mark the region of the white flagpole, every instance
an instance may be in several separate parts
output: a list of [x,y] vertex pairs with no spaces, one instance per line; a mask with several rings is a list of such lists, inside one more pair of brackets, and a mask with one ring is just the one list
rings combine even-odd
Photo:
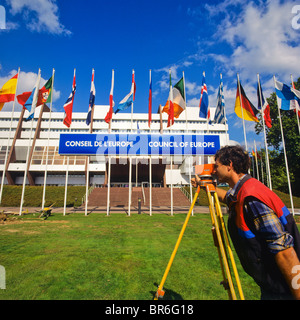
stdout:
[[[65,217],[66,213],[66,209],[67,195],[67,193],[68,179],[69,163],[69,155],[67,155],[67,167],[65,181],[65,187],[64,202],[64,209],[63,214]],[[69,132],[70,133],[71,131],[71,127],[70,125]]]
[[[149,212],[150,216],[152,216],[152,156],[150,153],[149,162],[149,182],[150,186],[149,193],[149,207],[150,205]],[[149,75],[149,81],[151,85],[152,78],[151,74],[151,70],[150,68]],[[152,130],[151,127],[151,122],[150,124],[150,135]],[[152,91],[151,94],[152,96]],[[152,113],[152,110],[151,111]]]
[[243,108],[241,94],[240,82],[239,78],[239,74],[237,74],[238,81],[239,91],[239,95],[241,108],[242,114],[243,126],[244,134],[245,148],[248,153],[247,139],[246,136],[245,121],[244,119]]
[[[50,110],[49,117],[48,136],[47,148],[46,157],[46,166],[44,176],[43,194],[42,199],[42,209],[44,209],[45,200],[46,184],[47,175],[48,159],[49,148],[50,134],[51,123],[52,111],[53,92],[54,82],[54,77],[55,71],[53,68],[52,78],[51,91],[51,95]],[[42,107],[44,107],[43,105]]]
[[110,188],[111,172],[111,156],[108,156],[108,177],[107,188],[108,186],[107,193],[107,216],[109,216],[110,206]]
[[[172,155],[170,155],[170,159],[171,181],[171,216],[173,216],[173,181],[172,177],[173,173],[173,162]],[[171,83],[171,69],[169,69],[170,83],[170,89],[169,110],[170,108],[170,102],[172,101],[173,104],[173,89]],[[175,122],[173,117],[173,122],[171,126],[170,127],[170,133],[173,129],[173,125]]]
[[132,215],[131,214],[131,201],[132,185],[132,157],[133,156],[129,155],[129,191],[128,208],[128,216]]
[[[107,192],[107,216],[109,216],[110,212],[110,193],[111,169],[111,157],[109,154],[108,159],[108,171]],[[113,99],[114,81],[114,69],[112,69],[112,74],[111,87],[110,96],[112,96],[112,101],[109,102],[112,103],[112,108],[113,106]],[[111,131],[111,125],[112,119],[111,117],[109,124],[108,132],[110,135]]]
[[[128,208],[128,215],[130,216],[131,211],[131,207],[132,185],[132,158],[133,157],[129,156],[129,191]],[[133,131],[133,102],[132,100],[131,109],[131,134]],[[134,70],[132,70],[132,86],[131,88],[133,96],[134,98],[134,82],[133,82],[135,74],[134,75]]]
[[[291,185],[290,180],[288,164],[287,158],[285,145],[285,141],[284,137],[282,124],[281,115],[280,109],[278,101],[278,97],[277,96],[277,100],[279,119],[281,131],[282,141],[284,153],[285,163],[287,176],[288,182],[289,191],[290,197],[290,201],[293,215],[294,217],[294,206],[293,202]],[[276,89],[276,82],[275,75],[273,77],[274,81],[274,85]]]
[[[296,110],[296,114],[298,127],[299,133],[300,135],[300,129],[299,116],[298,111],[299,113],[299,107],[300,107],[298,103],[299,102],[295,102]],[[291,78],[292,86],[294,89],[294,86],[293,77],[291,73]]]
[[[66,209],[67,195],[68,179],[69,163],[69,157],[70,157],[68,154],[67,159],[67,166],[65,182],[65,187],[64,204],[64,210],[63,215],[67,214],[66,213]],[[76,74],[76,70],[74,67],[74,71],[73,80],[73,82]],[[70,134],[71,132],[71,125],[70,123],[69,132]],[[73,84],[72,86],[72,92],[73,90]]]
[[19,76],[20,72],[20,68],[18,68],[18,75],[17,79],[16,86],[15,94],[13,103],[12,112],[11,116],[10,127],[9,131],[7,144],[5,157],[4,168],[2,174],[1,186],[0,195],[0,205],[2,201],[3,188],[6,170],[7,160],[8,155],[8,151],[10,144],[10,138],[12,126],[14,114],[15,105],[16,99],[16,95],[18,84]]
[[[268,150],[268,146],[266,136],[266,130],[265,125],[264,114],[263,105],[261,105],[261,114],[263,123],[264,137],[265,148],[266,162],[266,170],[268,178],[268,183],[269,183],[268,187],[272,190],[271,174],[270,170],[269,157]],[[261,104],[262,104],[262,96],[260,78],[258,73],[257,75],[259,86],[259,92]]]
[[[26,182],[27,176],[27,170],[30,150],[31,142],[32,131],[33,127],[34,117],[35,109],[33,113],[33,117],[31,120],[31,127],[29,139],[28,143],[26,161],[24,175],[23,181],[22,192],[21,198],[19,215],[22,215],[22,211],[24,199],[25,189]],[[37,80],[37,84],[35,90],[33,98],[32,105],[37,103],[39,90],[39,86],[41,74],[41,70],[39,68]]]
[[[88,197],[89,181],[89,170],[90,156],[87,156],[86,159],[86,191],[85,208],[85,216],[87,216]],[[93,120],[94,105],[92,105],[91,108],[92,108],[91,113],[90,131],[91,134],[93,130],[92,128]],[[94,85],[94,67],[92,70],[92,76],[93,88],[95,88]]]
[[256,168],[257,176],[257,180],[261,181],[260,180],[258,165],[257,152],[256,143],[254,139],[255,156]]
[[[227,146],[229,144],[228,133],[227,122],[226,115],[225,102],[224,105],[224,112],[225,126],[226,138],[226,142]],[[222,89],[222,98],[223,96],[224,98],[223,88],[222,73],[220,73],[220,77]],[[223,98],[222,99],[223,102]]]
[[[193,156],[190,156],[189,159],[189,178],[190,196],[190,201],[192,204],[193,198],[192,192],[191,175],[192,168],[193,160],[192,162]],[[185,80],[184,73],[183,71],[183,75],[184,93],[184,97],[186,113],[186,134],[188,133],[188,129],[187,114],[186,94],[185,87]],[[192,210],[192,217],[194,214],[194,210]]]

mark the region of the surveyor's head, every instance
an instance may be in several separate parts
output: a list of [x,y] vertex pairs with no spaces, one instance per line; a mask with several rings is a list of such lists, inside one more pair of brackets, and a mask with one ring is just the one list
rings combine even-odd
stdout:
[[238,146],[227,146],[223,147],[215,154],[216,172],[219,176],[219,173],[222,174],[222,166],[231,166],[234,171],[238,174],[244,173],[244,174],[248,173],[248,172],[250,165],[250,159],[248,154],[242,147]]

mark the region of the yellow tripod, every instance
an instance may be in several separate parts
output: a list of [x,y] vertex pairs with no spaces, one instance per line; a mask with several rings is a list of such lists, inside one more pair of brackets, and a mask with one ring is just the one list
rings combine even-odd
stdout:
[[[163,297],[165,292],[164,293],[163,287],[178,249],[187,225],[191,215],[192,211],[201,189],[205,189],[209,204],[209,208],[212,224],[212,231],[214,243],[218,250],[218,254],[222,272],[223,278],[222,284],[227,292],[230,300],[237,300],[237,296],[231,272],[232,268],[236,284],[239,294],[241,300],[244,300],[244,297],[238,273],[229,240],[222,213],[219,201],[214,184],[213,184],[211,176],[200,176],[201,180],[196,192],[187,216],[179,236],[160,284],[154,298],[156,300]],[[230,265],[229,260],[232,264],[230,269]]]

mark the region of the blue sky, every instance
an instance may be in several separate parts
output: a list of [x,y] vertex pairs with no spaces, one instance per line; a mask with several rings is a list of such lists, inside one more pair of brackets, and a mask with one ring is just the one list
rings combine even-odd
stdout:
[[[273,75],[280,81],[289,84],[291,73],[296,80],[300,74],[300,32],[297,15],[291,12],[298,1],[256,1],[226,0],[222,1],[168,0],[114,0],[110,1],[94,0],[0,0],[6,12],[6,30],[0,30],[1,51],[0,56],[0,87],[20,66],[21,70],[18,93],[32,90],[39,67],[44,82],[51,77],[53,67],[55,70],[53,110],[63,111],[63,105],[71,91],[73,71],[76,67],[77,90],[73,110],[87,113],[92,69],[95,68],[96,105],[108,104],[111,81],[111,70],[115,70],[114,100],[116,104],[130,91],[131,81],[131,70],[135,69],[137,89],[133,112],[147,112],[149,81],[149,69],[152,69],[153,101],[153,109],[155,113],[160,103],[164,105],[168,96],[168,71],[171,67],[173,85],[185,72],[187,106],[198,107],[199,103],[203,70],[205,71],[211,108],[215,107],[220,74],[223,74],[225,102],[228,121],[230,138],[244,144],[242,121],[234,114],[234,105],[236,92],[236,74],[240,73],[240,79],[246,93],[254,105],[257,105],[256,91],[257,73],[260,75],[265,98],[274,90]],[[246,122],[248,146],[253,146],[253,139],[259,146],[264,137],[254,134],[254,123]],[[9,104],[3,110],[11,108]]]

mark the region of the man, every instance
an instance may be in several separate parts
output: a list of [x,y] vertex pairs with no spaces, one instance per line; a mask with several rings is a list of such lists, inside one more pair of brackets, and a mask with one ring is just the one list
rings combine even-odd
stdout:
[[[250,164],[250,159],[248,155],[240,146],[227,146],[220,149],[215,156],[215,168],[213,173],[217,175],[219,183],[228,183],[231,189],[227,191],[217,188],[217,193],[220,200],[229,206],[228,230],[234,246],[244,269],[254,279],[261,289],[261,299],[272,299],[276,300],[283,299],[300,299],[300,235],[292,215],[277,195],[257,180],[247,174]],[[195,187],[200,179],[197,175],[192,181]]]

